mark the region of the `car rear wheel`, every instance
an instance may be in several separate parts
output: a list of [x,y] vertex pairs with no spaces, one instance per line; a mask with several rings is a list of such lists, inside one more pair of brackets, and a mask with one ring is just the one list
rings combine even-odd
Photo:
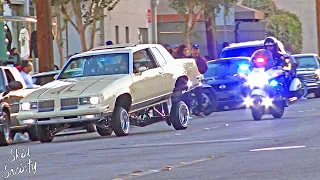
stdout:
[[315,98],[320,98],[320,88],[316,90],[314,94],[315,96]]
[[3,111],[0,117],[0,132],[1,130],[0,135],[0,146],[8,146],[12,140],[11,137],[10,123],[10,119],[9,114],[5,111]]
[[119,136],[126,136],[129,134],[130,128],[130,121],[128,113],[123,107],[115,107],[111,120],[112,129],[118,137]]
[[38,126],[38,133],[39,141],[42,143],[52,142],[54,138],[54,135],[49,125],[40,125],[42,126]]
[[179,102],[173,104],[172,107],[170,115],[170,119],[173,126],[176,130],[183,130],[187,128],[188,127],[189,117],[189,110],[187,106],[183,101],[179,101]]

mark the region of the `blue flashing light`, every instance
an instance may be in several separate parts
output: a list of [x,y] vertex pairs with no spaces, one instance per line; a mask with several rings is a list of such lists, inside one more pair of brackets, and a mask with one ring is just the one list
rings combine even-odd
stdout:
[[249,64],[242,64],[240,65],[239,66],[239,70],[244,71],[248,71],[249,69]]
[[271,84],[269,85],[274,87],[278,85],[278,82],[275,80],[273,80],[269,83]]

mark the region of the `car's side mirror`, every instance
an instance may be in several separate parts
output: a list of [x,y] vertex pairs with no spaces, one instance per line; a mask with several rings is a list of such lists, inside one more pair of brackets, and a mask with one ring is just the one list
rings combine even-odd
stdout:
[[11,81],[8,86],[9,86],[10,90],[18,90],[23,88],[23,86],[21,82],[17,81]]
[[147,67],[143,66],[141,66],[140,68],[139,66],[138,72],[141,73],[147,70]]

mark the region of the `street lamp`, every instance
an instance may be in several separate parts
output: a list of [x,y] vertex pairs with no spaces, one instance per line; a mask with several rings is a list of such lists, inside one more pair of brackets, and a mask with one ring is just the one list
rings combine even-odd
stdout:
[[152,19],[152,42],[153,44],[157,44],[157,39],[158,41],[157,34],[157,7],[159,3],[159,0],[151,0],[151,4],[152,10],[151,9]]

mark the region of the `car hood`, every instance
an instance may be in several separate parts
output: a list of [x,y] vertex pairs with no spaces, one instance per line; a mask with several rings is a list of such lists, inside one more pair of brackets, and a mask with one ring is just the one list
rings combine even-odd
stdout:
[[99,94],[102,90],[111,85],[125,76],[129,76],[127,75],[109,75],[107,76],[103,76],[85,77],[81,78],[69,79],[56,80],[41,87],[41,88],[34,92],[29,95],[26,99],[51,99],[65,97],[72,97],[87,96]]
[[242,80],[237,76],[225,76],[221,77],[205,77],[204,82],[211,85],[214,84],[220,84],[224,83],[224,84],[228,83],[241,82]]

